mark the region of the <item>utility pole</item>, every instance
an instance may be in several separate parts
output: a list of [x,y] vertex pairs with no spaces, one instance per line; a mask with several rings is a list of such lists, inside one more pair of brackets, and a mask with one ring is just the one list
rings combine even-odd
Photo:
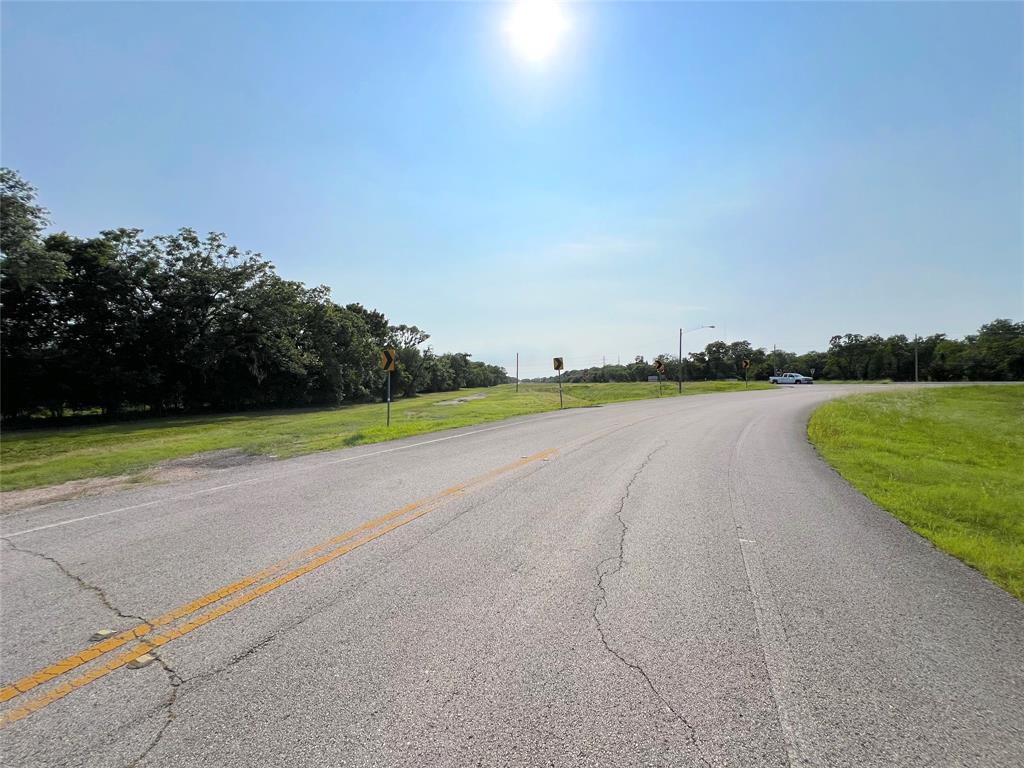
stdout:
[[516,356],[516,392],[519,393],[519,354],[517,351]]
[[915,383],[919,382],[918,355],[918,336],[919,335],[915,334],[914,360],[915,364]]

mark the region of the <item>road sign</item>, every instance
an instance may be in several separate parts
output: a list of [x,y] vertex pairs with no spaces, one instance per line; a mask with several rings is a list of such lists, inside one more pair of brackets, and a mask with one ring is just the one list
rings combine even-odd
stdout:
[[657,371],[661,374],[665,374],[666,368],[664,361],[661,359],[657,359],[654,364]]
[[387,390],[386,394],[387,412],[386,423],[389,428],[390,424],[391,402],[391,374],[396,370],[397,350],[390,348],[380,351],[380,368],[387,371]]
[[751,363],[749,359],[743,359],[741,365],[742,369],[746,369],[750,367]]
[[564,367],[564,362],[562,357],[553,357],[553,368],[557,371],[559,390],[560,409],[564,408],[563,399],[562,388],[561,373]]

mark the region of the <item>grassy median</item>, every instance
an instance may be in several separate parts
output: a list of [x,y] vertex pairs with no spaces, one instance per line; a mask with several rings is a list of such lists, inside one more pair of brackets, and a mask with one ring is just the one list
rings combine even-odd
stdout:
[[1020,385],[955,387],[857,395],[828,403],[814,413],[808,427],[809,437],[824,457],[860,491],[942,549],[969,564],[1018,597],[1024,600],[1024,386]]
[[[61,429],[36,429],[5,433],[0,447],[0,485],[4,491],[46,486],[77,479],[138,474],[162,462],[211,451],[233,449],[254,455],[288,456],[375,442],[558,409],[558,386],[523,384],[517,394],[514,385],[433,394],[399,400],[392,404],[392,426],[386,428],[384,404],[353,405],[329,409],[261,412],[211,416],[176,417]],[[566,408],[658,397],[658,385],[651,383],[565,385],[563,394]],[[742,382],[697,382],[685,384],[684,395],[744,390]],[[664,384],[661,391],[663,396],[677,396],[675,385]],[[750,383],[750,389],[773,387],[767,383]]]

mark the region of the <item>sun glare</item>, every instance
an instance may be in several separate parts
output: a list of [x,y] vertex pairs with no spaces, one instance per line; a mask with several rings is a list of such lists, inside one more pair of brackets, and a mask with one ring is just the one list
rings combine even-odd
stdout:
[[505,23],[505,32],[512,49],[521,57],[532,64],[541,64],[550,58],[556,51],[568,27],[568,22],[560,4],[554,0],[518,0],[512,7]]

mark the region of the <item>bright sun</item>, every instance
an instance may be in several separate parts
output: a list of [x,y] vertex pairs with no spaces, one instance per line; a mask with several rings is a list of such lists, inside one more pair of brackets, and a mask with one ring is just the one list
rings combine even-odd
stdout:
[[505,23],[505,33],[514,51],[519,55],[532,64],[540,64],[546,61],[556,50],[568,27],[568,23],[560,5],[556,0],[519,0],[513,5]]

